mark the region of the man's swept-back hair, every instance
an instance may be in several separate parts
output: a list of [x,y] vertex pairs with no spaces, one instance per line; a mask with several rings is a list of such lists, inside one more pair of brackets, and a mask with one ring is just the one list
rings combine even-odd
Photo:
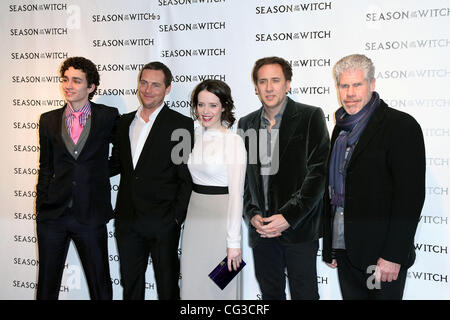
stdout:
[[363,70],[365,75],[365,79],[366,79],[370,82],[374,77],[375,72],[375,68],[371,59],[364,55],[360,54],[353,54],[344,57],[339,60],[335,65],[333,69],[333,73],[337,84],[339,84],[339,78],[341,74],[347,70]]
[[258,72],[261,67],[265,65],[273,64],[277,64],[280,65],[283,71],[284,76],[287,81],[291,81],[292,77],[292,68],[290,64],[284,59],[280,57],[273,56],[271,57],[265,57],[260,59],[255,62],[252,73],[252,78],[253,82],[256,86],[258,78]]

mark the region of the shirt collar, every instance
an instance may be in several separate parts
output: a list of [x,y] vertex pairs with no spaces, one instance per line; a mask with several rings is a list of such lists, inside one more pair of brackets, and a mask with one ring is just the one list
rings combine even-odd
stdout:
[[[91,105],[89,99],[88,101],[79,111],[80,113],[81,111],[84,115],[89,116],[91,112]],[[66,110],[65,112],[65,116],[67,117],[71,115],[72,115],[73,112],[75,112],[71,106],[69,105],[71,104],[67,104]]]
[[[279,120],[280,122],[286,107],[288,100],[288,99],[286,96],[286,98],[282,106],[282,107],[279,112],[275,117],[275,119],[278,123]],[[261,115],[261,120],[267,122],[268,122],[268,119],[265,117],[266,113],[264,107],[263,108]]]
[[[163,103],[158,107],[157,107],[149,117],[149,122],[150,122],[154,121],[162,109],[162,108],[164,105],[164,103]],[[140,119],[143,121],[144,121],[141,116],[142,108],[143,110],[142,104],[138,109],[135,115],[135,118]]]

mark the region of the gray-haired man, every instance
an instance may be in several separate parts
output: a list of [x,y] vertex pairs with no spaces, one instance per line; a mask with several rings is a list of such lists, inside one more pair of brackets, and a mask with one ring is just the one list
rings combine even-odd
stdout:
[[425,151],[422,131],[416,120],[408,114],[388,107],[375,90],[374,67],[372,61],[364,55],[350,55],[339,60],[334,67],[334,74],[342,107],[335,112],[336,125],[333,131],[331,143],[332,151],[329,158],[327,188],[324,198],[325,209],[324,222],[323,259],[330,267],[337,268],[342,295],[344,299],[402,299],[407,270],[415,261],[414,237],[424,201],[425,185]]

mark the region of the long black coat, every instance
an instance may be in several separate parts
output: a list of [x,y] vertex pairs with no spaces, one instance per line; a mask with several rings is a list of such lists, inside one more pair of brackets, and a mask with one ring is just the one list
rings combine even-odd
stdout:
[[[425,198],[425,151],[423,135],[420,126],[414,118],[407,114],[389,107],[382,99],[380,105],[371,117],[355,148],[348,165],[345,188],[344,230],[346,251],[353,265],[363,270],[372,265],[376,265],[378,258],[401,264],[405,268],[410,267],[415,260],[414,237]],[[333,219],[327,190],[324,196],[324,223],[323,260],[330,263],[332,259],[331,243],[332,239],[331,228]],[[339,133],[339,129],[334,127],[331,144],[333,145]]]
[[[249,245],[254,248],[260,236],[249,222],[256,214],[266,217],[281,213],[291,226],[283,232],[279,239],[285,243],[297,243],[315,240],[320,238],[322,234],[321,222],[322,206],[322,198],[325,185],[325,178],[326,162],[329,151],[329,136],[323,112],[320,108],[298,103],[288,98],[288,100],[279,129],[279,165],[278,172],[269,178],[269,212],[265,214],[262,180],[260,173],[261,165],[260,160],[252,164],[252,154],[248,158],[249,162],[247,167],[244,200],[244,217],[249,224]],[[239,120],[238,127],[246,133],[250,128],[259,131],[263,107]],[[251,153],[254,146],[249,144],[249,139],[245,138],[246,149]]]

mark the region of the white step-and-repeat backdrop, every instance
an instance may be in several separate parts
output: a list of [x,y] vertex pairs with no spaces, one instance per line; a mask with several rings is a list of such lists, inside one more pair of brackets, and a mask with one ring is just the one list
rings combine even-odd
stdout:
[[[338,105],[331,69],[340,57],[353,53],[367,54],[376,65],[377,92],[393,107],[411,114],[420,122],[424,133],[427,155],[426,199],[415,240],[418,260],[409,270],[404,299],[449,299],[450,235],[449,221],[450,209],[449,187],[450,175],[450,4],[448,0],[392,0],[336,0],[330,1],[278,0],[107,0],[54,1],[10,0],[1,3],[1,104],[3,109],[0,119],[2,162],[0,174],[0,299],[34,299],[37,285],[38,258],[34,207],[39,155],[38,120],[41,113],[63,106],[58,69],[64,59],[71,56],[85,56],[96,63],[101,76],[101,84],[94,101],[117,107],[123,113],[135,110],[139,103],[136,95],[138,70],[149,61],[160,60],[170,67],[174,75],[172,92],[166,99],[169,107],[189,116],[189,95],[196,84],[207,78],[222,79],[230,85],[236,105],[237,119],[260,107],[250,76],[254,61],[262,56],[279,55],[292,63],[294,74],[290,95],[294,100],[323,107],[330,132],[333,127],[333,114]],[[75,247],[71,244],[60,293],[60,299],[89,299],[88,290]],[[320,249],[317,259],[319,291],[322,299],[341,299],[336,272],[323,264]],[[244,299],[260,299],[260,293],[254,276],[251,250],[247,245],[247,229],[244,225],[244,258],[249,264],[244,270]],[[115,300],[122,297],[118,260],[112,220],[109,224],[109,258]],[[157,299],[152,267],[149,259],[146,288],[146,299]],[[113,205],[116,199],[119,177],[111,179]]]

